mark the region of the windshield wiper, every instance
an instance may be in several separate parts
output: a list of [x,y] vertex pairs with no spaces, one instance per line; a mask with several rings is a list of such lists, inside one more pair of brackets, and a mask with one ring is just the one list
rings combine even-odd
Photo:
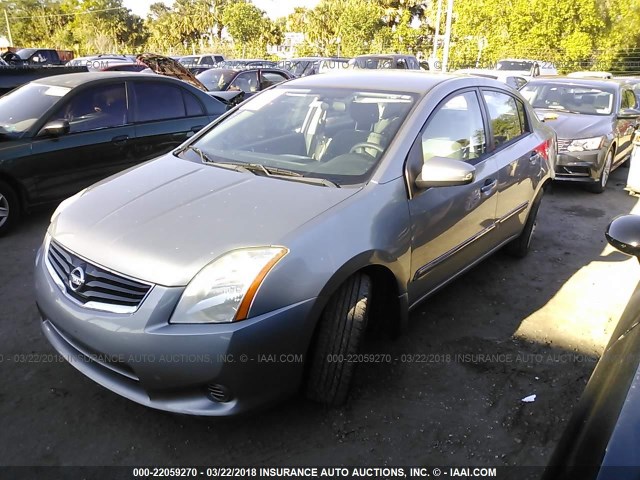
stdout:
[[230,170],[245,172],[250,172],[251,170],[246,168],[243,164],[234,163],[230,162],[223,162],[215,160],[210,157],[203,151],[197,147],[192,145],[188,145],[176,153],[182,153],[187,150],[192,150],[200,156],[202,162],[223,168],[232,169]]
[[340,188],[340,185],[328,179],[312,177],[306,177],[301,173],[281,168],[261,165],[263,164],[247,163],[249,164],[242,165],[247,169],[256,172],[260,171],[270,177],[286,178],[287,179],[298,181],[305,183],[321,185],[329,187]]

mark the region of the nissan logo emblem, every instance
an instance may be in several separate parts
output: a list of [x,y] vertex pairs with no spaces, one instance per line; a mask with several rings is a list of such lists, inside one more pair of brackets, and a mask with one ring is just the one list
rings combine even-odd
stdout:
[[81,267],[77,267],[70,272],[68,279],[68,284],[72,291],[77,292],[85,283],[85,273]]

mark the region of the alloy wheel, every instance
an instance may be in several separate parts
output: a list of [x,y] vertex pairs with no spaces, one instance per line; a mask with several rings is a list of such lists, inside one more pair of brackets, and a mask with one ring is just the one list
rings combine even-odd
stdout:
[[6,197],[0,193],[0,227],[4,225],[8,220],[9,216],[9,203]]

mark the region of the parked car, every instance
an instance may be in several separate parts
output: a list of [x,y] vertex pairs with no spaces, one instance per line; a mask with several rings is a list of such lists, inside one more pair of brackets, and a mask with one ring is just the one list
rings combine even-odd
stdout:
[[585,78],[606,79],[610,79],[614,76],[610,72],[598,71],[576,71],[567,74],[567,77],[572,78]]
[[294,78],[293,74],[285,70],[274,68],[248,68],[243,70],[225,69],[216,68],[208,70],[196,76],[197,79],[205,85],[210,92],[217,92],[215,97],[222,98],[228,101],[239,94],[244,93],[243,99],[248,97],[271,86],[289,79]]
[[51,49],[26,48],[18,50],[15,52],[6,52],[2,55],[4,60],[11,65],[18,66],[32,66],[55,65],[64,65],[64,62],[61,60],[57,50]]
[[370,54],[368,55],[359,55],[349,61],[350,67],[356,69],[399,69],[420,70],[420,64],[415,56],[411,55],[393,54]]
[[116,65],[130,65],[135,64],[135,60],[128,56],[111,54],[101,54],[97,55],[74,58],[74,59],[66,63],[66,66],[86,66],[89,71],[102,71]]
[[81,372],[112,391],[141,404],[162,410],[202,415],[232,415],[279,399],[303,387],[311,399],[337,405],[346,399],[355,366],[349,356],[357,353],[368,322],[389,321],[388,328],[400,329],[407,322],[409,309],[504,245],[518,257],[527,254],[544,188],[552,178],[556,134],[540,121],[519,93],[492,79],[427,74],[422,72],[373,71],[309,76],[284,83],[251,98],[170,153],[93,186],[65,201],[55,212],[35,265],[36,296],[44,334],[58,352]]
[[630,87],[634,92],[636,96],[638,104],[640,105],[640,77],[634,76],[628,76],[626,77],[613,77],[613,79],[621,83]]
[[469,68],[467,69],[460,69],[455,71],[454,73],[459,74],[475,75],[483,77],[496,79],[516,89],[521,89],[528,81],[524,76],[515,75],[508,71],[504,71],[487,69],[481,69]]
[[326,71],[348,68],[348,63],[349,59],[334,57],[300,57],[278,62],[277,66],[282,69],[289,71],[293,76],[298,77],[316,74]]
[[[640,450],[637,445],[640,417],[640,289],[636,289],[629,301],[585,389],[553,454],[548,468],[545,473],[544,480],[571,480],[577,478],[584,480],[628,480],[637,479],[640,462]],[[609,243],[621,252],[640,258],[640,215],[626,215],[617,218],[607,227],[606,236]]]
[[137,57],[138,63],[146,66],[153,72],[161,75],[168,76],[184,81],[205,92],[214,98],[225,103],[228,109],[241,102],[246,98],[272,85],[293,77],[288,72],[277,69],[261,69],[257,68],[235,69],[210,69],[196,76],[191,73],[185,66],[168,57],[154,54],[143,54]]
[[544,61],[531,59],[511,58],[499,60],[496,64],[496,70],[510,71],[511,73],[527,77],[548,76],[555,76],[559,74],[554,64],[548,61]]
[[245,68],[277,68],[277,62],[272,61],[263,59],[233,59],[231,60],[226,60],[216,65],[217,67],[222,68],[234,69]]
[[212,67],[221,62],[224,62],[225,60],[224,56],[220,54],[203,54],[201,55],[192,55],[188,56],[178,57],[179,62],[184,65],[188,68],[197,67],[204,65]]
[[557,131],[559,152],[556,170],[556,180],[582,182],[593,192],[600,193],[604,191],[611,171],[621,165],[629,158],[632,147],[632,137],[640,117],[637,100],[631,88],[618,82],[605,80],[562,78],[533,79],[520,90],[536,110],[541,118]]
[[28,84],[0,98],[0,215],[0,234],[6,233],[16,222],[22,213],[42,204],[58,202],[99,180],[131,166],[162,154],[177,146],[226,110],[224,104],[183,82],[154,75],[120,72],[106,73],[90,72],[44,78]]

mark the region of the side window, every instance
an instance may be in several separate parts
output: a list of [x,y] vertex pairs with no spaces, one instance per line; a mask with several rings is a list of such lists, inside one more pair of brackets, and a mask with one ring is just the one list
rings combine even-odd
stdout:
[[183,98],[186,110],[186,116],[188,117],[201,116],[205,114],[202,105],[198,99],[194,95],[187,91],[183,89]]
[[626,88],[623,92],[622,103],[621,108],[636,108],[636,100],[635,96],[631,90],[626,90]]
[[275,72],[262,72],[262,80],[261,89],[264,89],[275,84],[285,81],[287,78],[282,74]]
[[452,158],[467,161],[471,161],[486,153],[486,141],[483,120],[478,100],[475,92],[466,92],[450,98],[432,114],[421,137],[422,158],[424,162],[435,156]]
[[397,62],[396,68],[399,69],[407,69],[407,67],[406,63],[404,59],[398,59]]
[[203,56],[200,62],[201,64],[210,65],[214,63],[212,57],[210,56]]
[[496,148],[507,143],[523,134],[524,130],[522,125],[515,98],[507,94],[493,91],[483,91],[483,95],[487,105],[491,124],[494,142]]
[[238,74],[235,78],[231,83],[228,90],[239,90],[245,92],[254,92],[258,91],[258,77],[257,72],[246,72]]
[[181,90],[178,86],[170,85],[158,82],[133,82],[133,89],[135,94],[136,108],[136,122],[149,122],[153,121],[185,117],[185,107]]
[[123,82],[115,85],[103,85],[86,89],[75,95],[56,112],[52,119],[69,121],[71,134],[103,128],[109,128],[121,126],[127,124],[127,107],[125,86]]

